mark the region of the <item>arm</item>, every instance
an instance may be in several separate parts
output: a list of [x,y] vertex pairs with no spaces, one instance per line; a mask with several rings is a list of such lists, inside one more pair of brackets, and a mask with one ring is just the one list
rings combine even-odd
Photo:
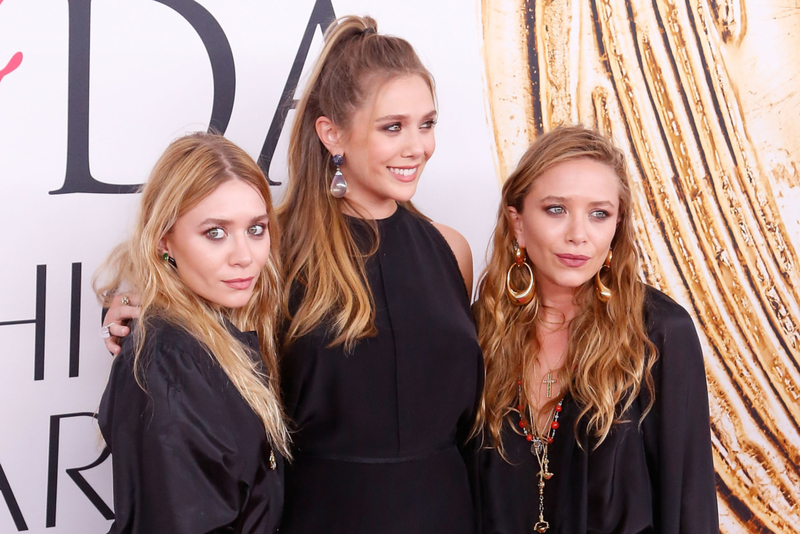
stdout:
[[448,243],[456,258],[469,296],[471,301],[472,296],[473,278],[473,267],[471,250],[468,242],[460,233],[452,228],[442,224],[433,222],[433,225],[442,235]]
[[[712,455],[707,388],[702,350],[695,328],[688,313],[671,301],[662,311],[651,315],[650,337],[659,350],[659,358],[653,370],[656,389],[653,409],[642,425],[654,492],[654,518],[658,531],[666,533],[715,533],[719,531],[714,469]],[[664,295],[656,295],[656,299],[665,299]]]
[[135,381],[127,352],[115,360],[108,386],[100,410],[100,421],[103,434],[112,451],[114,481],[115,527],[132,534],[167,532],[175,534],[217,532],[235,522],[239,514],[241,493],[239,484],[241,465],[237,457],[237,448],[221,403],[219,388],[214,388],[200,371],[196,362],[177,349],[159,347],[156,351],[143,354],[151,360],[145,373],[147,392],[143,391]]

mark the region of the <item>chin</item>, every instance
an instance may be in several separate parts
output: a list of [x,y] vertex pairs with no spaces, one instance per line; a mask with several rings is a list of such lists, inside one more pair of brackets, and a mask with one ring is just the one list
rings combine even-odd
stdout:
[[402,184],[393,191],[392,198],[394,200],[397,202],[406,202],[412,199],[416,192],[417,186],[417,181],[410,183],[406,184]]
[[249,302],[252,296],[252,291],[246,295],[229,295],[221,296],[219,300],[215,303],[227,309],[237,309],[246,306]]
[[563,288],[567,288],[572,290],[576,290],[580,288],[593,278],[592,277],[586,278],[582,277],[578,278],[574,277],[567,277],[556,281],[556,285]]

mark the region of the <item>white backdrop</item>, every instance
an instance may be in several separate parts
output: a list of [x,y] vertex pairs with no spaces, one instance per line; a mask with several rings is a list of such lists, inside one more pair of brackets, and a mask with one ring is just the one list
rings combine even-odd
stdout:
[[[258,158],[313,9],[329,3],[337,16],[350,13],[374,15],[381,31],[409,39],[436,78],[440,109],[436,154],[427,167],[414,201],[426,214],[461,231],[471,243],[477,271],[482,265],[499,198],[491,135],[484,103],[479,8],[472,0],[275,1],[236,0],[0,0],[0,105],[0,226],[5,244],[0,277],[0,532],[99,533],[109,529],[106,506],[112,505],[110,460],[80,471],[97,460],[103,447],[91,414],[97,409],[112,360],[97,335],[101,312],[91,289],[92,274],[113,246],[126,236],[138,195],[65,192],[83,179],[84,189],[114,188],[96,184],[134,184],[143,182],[158,155],[177,135],[208,128],[215,97],[213,64],[200,33],[227,39],[232,57],[217,74],[218,91],[235,87],[234,100],[219,104],[231,112],[225,135]],[[285,156],[291,111],[270,167],[271,179],[286,183]],[[217,24],[189,23],[187,13],[198,13],[197,3]],[[322,36],[316,27],[307,67],[319,51]],[[79,163],[88,150],[88,172]],[[88,71],[80,82],[81,61]]]

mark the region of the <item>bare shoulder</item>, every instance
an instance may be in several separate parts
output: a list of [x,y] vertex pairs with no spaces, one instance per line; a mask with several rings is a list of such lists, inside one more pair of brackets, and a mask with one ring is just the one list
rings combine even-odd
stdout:
[[473,277],[473,266],[471,249],[468,242],[464,236],[456,230],[446,225],[440,223],[432,222],[434,226],[442,235],[448,243],[456,258],[468,292],[471,298]]

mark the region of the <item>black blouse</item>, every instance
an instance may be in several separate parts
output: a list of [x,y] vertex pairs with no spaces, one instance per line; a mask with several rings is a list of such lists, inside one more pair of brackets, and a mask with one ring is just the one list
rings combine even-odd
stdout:
[[[283,503],[283,459],[268,443],[262,422],[245,401],[224,372],[197,341],[184,330],[161,320],[154,320],[148,327],[145,346],[141,356],[147,364],[144,374],[147,392],[143,391],[134,379],[131,335],[124,339],[120,355],[115,359],[99,411],[99,422],[102,433],[112,453],[115,520],[109,532],[135,534],[274,533],[280,520]],[[242,333],[228,325],[235,337],[258,354],[258,339],[254,332]]]
[[[375,301],[377,336],[360,341],[352,353],[345,353],[341,346],[331,347],[325,324],[295,342],[281,360],[282,382],[287,410],[294,423],[295,460],[286,472],[286,505],[281,533],[411,534],[424,533],[468,534],[474,532],[474,512],[466,466],[460,447],[468,436],[482,386],[483,363],[463,281],[455,257],[441,234],[428,222],[399,207],[391,217],[377,221],[380,238],[378,251],[366,261],[367,279]],[[348,222],[358,242],[366,243],[367,234],[360,220],[353,219]]]
[[[554,475],[544,486],[544,519],[550,523],[550,533],[717,533],[719,529],[709,419],[708,397],[701,347],[691,318],[685,310],[661,292],[648,287],[645,313],[649,338],[656,346],[659,357],[653,369],[655,385],[655,403],[639,428],[638,421],[649,400],[649,394],[643,390],[625,415],[627,422],[616,425],[602,444],[593,451],[594,442],[586,435],[585,424],[579,424],[577,441],[574,430],[579,409],[569,395],[565,397],[558,430],[549,448],[550,470]],[[503,431],[503,440],[510,463],[503,460],[495,450],[485,449],[479,453],[479,470],[484,534],[532,533],[538,518],[538,464],[525,438],[514,432],[506,421]]]

